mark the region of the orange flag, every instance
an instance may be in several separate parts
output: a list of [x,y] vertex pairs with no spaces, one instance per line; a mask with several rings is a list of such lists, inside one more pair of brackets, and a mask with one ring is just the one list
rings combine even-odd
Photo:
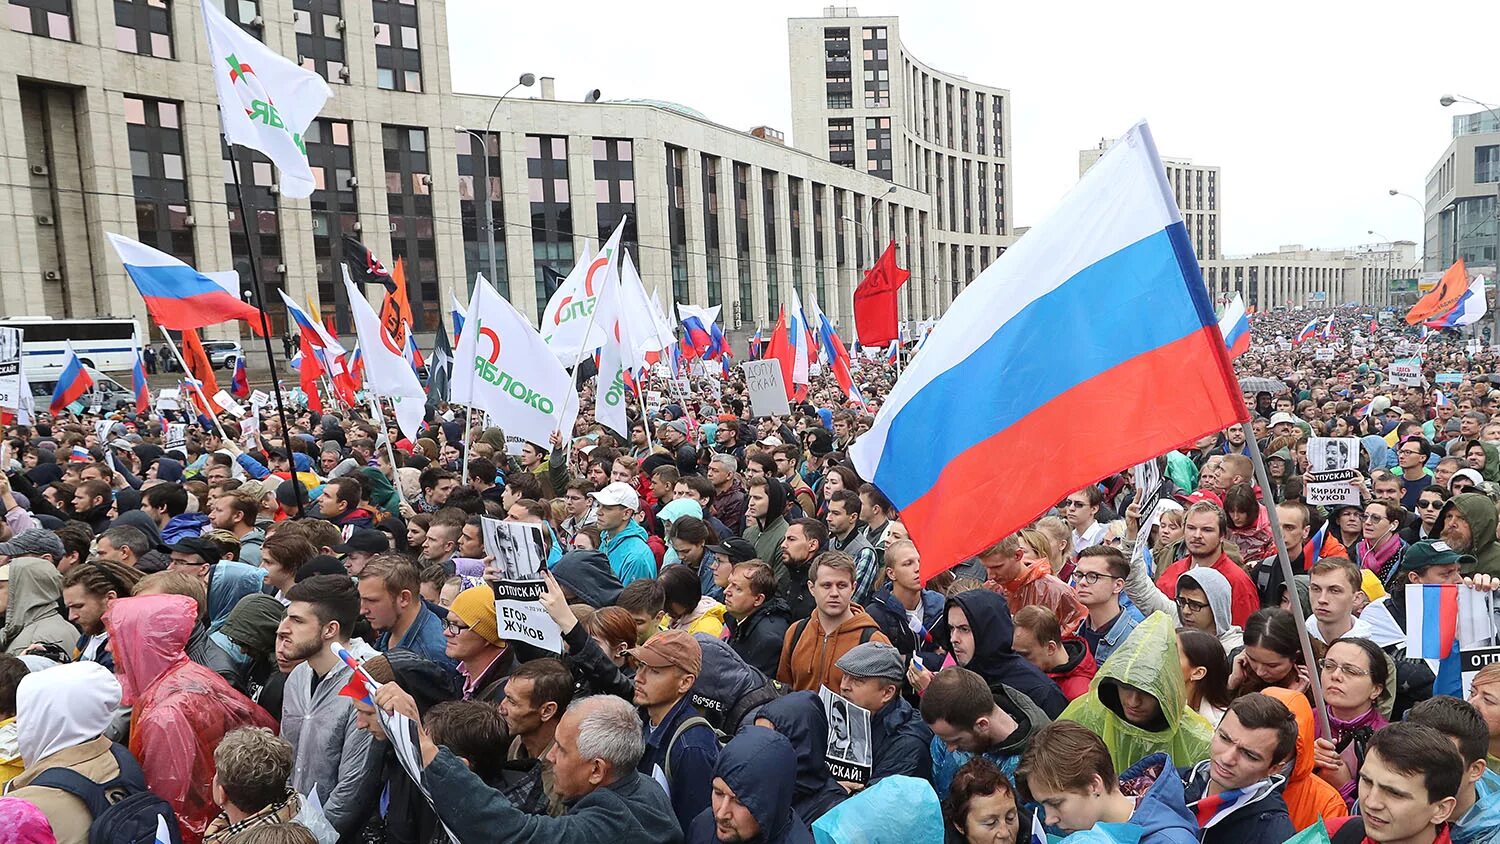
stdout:
[[[200,382],[203,396],[213,397],[219,390],[212,365],[201,343],[196,330],[189,329],[182,332],[181,352],[190,377]],[[217,415],[219,409],[205,404],[197,389],[188,388],[199,408],[200,412],[211,417]]]
[[391,277],[394,286],[385,295],[379,316],[381,324],[390,335],[397,348],[405,348],[407,330],[413,323],[404,274],[404,261],[397,257]]
[[1436,288],[1420,298],[1407,314],[1405,318],[1408,325],[1416,325],[1445,313],[1453,308],[1467,291],[1470,284],[1463,259],[1459,258],[1443,275]]

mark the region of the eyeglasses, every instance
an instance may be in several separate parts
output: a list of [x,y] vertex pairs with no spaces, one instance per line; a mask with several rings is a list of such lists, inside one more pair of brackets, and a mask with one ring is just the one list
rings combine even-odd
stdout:
[[1061,506],[1068,509],[1083,508],[1089,506],[1086,502],[1080,502],[1069,500],[1065,500]]
[[463,625],[450,619],[442,623],[442,629],[445,634],[450,633],[456,636],[467,630],[471,629],[469,626]]
[[1106,572],[1083,572],[1075,571],[1074,577],[1076,582],[1085,583],[1089,585],[1096,585],[1101,581],[1106,579],[1115,580],[1124,578],[1118,578]]
[[1398,455],[1411,456],[1421,456],[1422,454],[1421,450],[1405,449],[1398,450]]
[[1443,501],[1439,499],[1437,500],[1419,500],[1416,506],[1420,509],[1440,509],[1443,505]]
[[1195,613],[1201,612],[1208,609],[1210,605],[1208,603],[1196,601],[1180,596],[1176,598],[1175,602],[1179,610],[1189,610]]
[[1388,520],[1387,516],[1371,513],[1366,513],[1362,515],[1362,520],[1366,522],[1375,522]]
[[1319,661],[1318,665],[1321,670],[1330,674],[1339,673],[1349,677],[1360,678],[1369,676],[1370,672],[1368,670],[1348,664],[1343,664],[1328,659],[1324,659]]

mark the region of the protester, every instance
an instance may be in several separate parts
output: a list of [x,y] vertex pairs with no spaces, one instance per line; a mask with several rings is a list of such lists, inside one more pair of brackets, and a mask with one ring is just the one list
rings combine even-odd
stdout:
[[381,652],[403,647],[450,670],[457,671],[457,662],[446,655],[446,643],[441,622],[419,597],[419,579],[415,565],[402,555],[388,554],[375,558],[367,565],[358,581],[361,615],[380,636],[373,646]]
[[824,686],[837,687],[843,675],[836,664],[839,657],[857,645],[872,641],[889,642],[873,618],[851,601],[855,572],[855,561],[845,553],[835,551],[822,553],[813,561],[808,574],[817,608],[813,615],[792,625],[785,636],[776,678],[796,690],[816,690]]
[[838,692],[847,699],[870,713],[870,742],[872,757],[871,783],[889,775],[903,775],[929,779],[931,770],[931,760],[928,750],[934,735],[917,710],[901,696],[902,684],[906,677],[903,656],[894,646],[877,641],[855,646],[838,659],[835,666],[844,674]]
[[1458,750],[1465,764],[1464,775],[1451,816],[1450,837],[1455,844],[1469,844],[1492,841],[1500,836],[1500,806],[1494,798],[1500,794],[1500,776],[1489,769],[1486,761],[1490,732],[1482,716],[1472,705],[1453,697],[1441,696],[1418,703],[1408,714],[1407,722],[1431,727],[1452,741]]
[[1389,726],[1375,733],[1367,750],[1359,781],[1360,814],[1329,825],[1334,841],[1415,842],[1440,842],[1451,839],[1449,822],[1453,817],[1465,773],[1463,757],[1446,736],[1429,726],[1402,723]]
[[1348,814],[1348,808],[1338,790],[1322,778],[1314,775],[1315,751],[1315,725],[1313,711],[1305,695],[1288,689],[1274,687],[1264,690],[1265,695],[1279,701],[1287,707],[1296,720],[1297,734],[1296,745],[1282,793],[1292,826],[1299,831],[1315,824],[1320,818],[1327,819],[1342,817]]
[[1056,683],[1066,699],[1072,701],[1087,692],[1098,666],[1084,641],[1080,638],[1064,636],[1055,615],[1047,607],[1040,605],[1026,605],[1016,615],[1014,619],[1013,651],[1043,671]]
[[1094,545],[1080,550],[1073,572],[1074,594],[1086,614],[1079,625],[1078,633],[1088,645],[1096,663],[1102,664],[1145,617],[1133,603],[1121,604],[1125,583],[1130,573],[1130,565],[1122,551],[1108,546]]
[[719,751],[718,741],[706,719],[695,714],[688,696],[702,668],[702,653],[698,641],[686,630],[667,630],[651,638],[643,645],[628,652],[639,666],[635,678],[633,702],[641,707],[645,750],[638,765],[639,771],[660,781],[670,797],[674,812],[685,831],[696,816],[708,806],[712,770]]
[[979,756],[971,759],[956,771],[943,804],[946,840],[955,844],[1015,844],[1019,839],[1019,810],[1013,785],[1007,776],[986,758]]
[[957,770],[972,757],[981,756],[992,762],[1009,776],[1013,774],[1032,735],[1049,722],[1047,715],[1028,697],[1007,685],[995,690],[977,673],[956,666],[943,669],[935,675],[922,697],[921,714],[935,735],[930,745],[933,771],[932,782],[938,793],[946,792]]
[[[1012,688],[1034,701],[1049,718],[1059,716],[1068,704],[1060,689],[1046,674],[1013,651],[1013,624],[1007,604],[1002,596],[986,590],[969,590],[949,598],[944,615],[932,637],[958,664],[982,676],[996,692],[1003,686]],[[914,682],[920,690],[932,676],[915,663],[912,668]]]
[[646,539],[646,532],[634,518],[641,506],[638,493],[628,484],[615,482],[589,495],[596,504],[597,522],[602,531],[602,550],[608,556],[612,570],[622,585],[628,585],[636,579],[654,577],[656,573],[656,560]]
[[774,676],[779,665],[781,652],[792,618],[784,600],[777,594],[774,570],[764,562],[754,559],[734,565],[725,590],[725,620],[728,633],[727,642],[746,662],[765,674]]
[[[754,726],[770,728],[785,737],[795,751],[794,788],[793,804],[800,817],[811,824],[846,797],[847,793],[834,779],[826,763],[826,751],[828,740],[828,723],[824,708],[816,693],[797,690],[766,705],[754,720]],[[787,776],[784,769],[780,776]]]
[[301,809],[300,795],[287,785],[293,769],[293,753],[290,745],[266,729],[245,727],[228,733],[215,750],[214,802],[223,810],[209,825],[203,840],[207,842],[238,842],[247,831],[282,825],[292,825]]
[[794,780],[784,774],[796,765],[796,754],[787,740],[772,730],[752,725],[745,728],[726,744],[715,762],[712,785],[712,804],[693,820],[686,835],[687,844],[710,844],[714,842],[763,842],[767,844],[810,844],[814,838],[793,804]]

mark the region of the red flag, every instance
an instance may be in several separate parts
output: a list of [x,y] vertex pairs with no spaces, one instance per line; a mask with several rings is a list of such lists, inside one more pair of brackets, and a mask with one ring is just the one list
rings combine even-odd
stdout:
[[878,346],[899,339],[898,308],[898,290],[909,279],[910,273],[896,264],[894,239],[866,274],[854,293],[853,304],[858,343],[864,346]]
[[299,333],[300,343],[299,385],[306,396],[308,408],[319,413],[324,412],[318,389],[318,380],[324,370],[316,352],[309,339],[309,332]]
[[190,377],[198,382],[201,386],[193,390],[195,400],[202,414],[212,417],[217,415],[219,408],[207,406],[202,397],[216,395],[219,391],[212,364],[204,350],[196,330],[189,329],[182,332],[181,352]]
[[764,359],[769,360],[774,359],[778,361],[789,400],[793,398],[794,385],[792,381],[795,362],[794,358],[796,350],[790,338],[784,304],[780,310],[767,347]]

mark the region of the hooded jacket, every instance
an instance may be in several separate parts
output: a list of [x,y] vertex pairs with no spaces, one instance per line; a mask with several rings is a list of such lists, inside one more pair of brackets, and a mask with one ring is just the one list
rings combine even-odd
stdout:
[[399,515],[399,504],[400,500],[390,480],[375,467],[363,467],[358,472],[369,481],[371,489],[369,500],[388,514],[395,516]]
[[1317,822],[1319,818],[1330,819],[1347,815],[1348,809],[1338,789],[1313,773],[1314,759],[1315,726],[1312,709],[1304,694],[1280,687],[1263,689],[1263,693],[1280,701],[1290,709],[1297,722],[1297,741],[1290,772],[1282,792],[1290,820],[1295,829],[1302,830]]
[[1486,496],[1479,493],[1462,493],[1449,500],[1440,512],[1435,525],[1438,534],[1450,512],[1457,511],[1468,521],[1471,536],[1470,549],[1455,549],[1462,553],[1467,553],[1475,557],[1477,562],[1463,567],[1462,574],[1466,577],[1481,573],[1500,577],[1500,547],[1495,540],[1497,520],[1495,504]]
[[[1211,567],[1225,576],[1231,587],[1231,609],[1232,621],[1242,627],[1250,615],[1260,608],[1260,597],[1255,585],[1241,566],[1235,563],[1223,550]],[[1157,585],[1167,598],[1175,600],[1177,579],[1182,573],[1199,570],[1193,564],[1193,559],[1189,556],[1178,560],[1159,572]]]
[[871,713],[872,783],[886,776],[901,775],[916,777],[926,781],[931,779],[932,762],[928,749],[934,734],[916,709],[899,694],[877,712]]
[[991,691],[995,705],[1005,711],[1017,724],[1017,728],[1000,743],[992,745],[983,752],[976,754],[950,749],[941,739],[934,736],[929,745],[932,768],[931,781],[938,794],[946,795],[958,770],[975,755],[981,755],[992,763],[1011,780],[1032,737],[1049,723],[1050,719],[1031,699],[1015,689],[1002,686]]
[[[316,786],[328,821],[344,836],[356,831],[365,821],[378,796],[385,745],[374,742],[371,732],[358,726],[352,699],[339,693],[354,672],[352,668],[340,661],[315,686],[312,667],[305,661],[295,666],[285,682],[280,736],[293,746],[293,768],[289,785],[304,796]],[[365,658],[376,654],[367,648],[356,656]]]
[[[1249,787],[1258,790],[1251,799],[1233,808],[1224,807],[1205,822],[1199,840],[1205,844],[1283,844],[1296,832],[1289,818],[1286,804],[1281,795],[1282,777],[1273,776]],[[1185,783],[1185,798],[1191,809],[1208,795],[1210,760],[1205,759],[1192,767],[1178,770]]]
[[140,530],[146,537],[151,547],[149,551],[138,558],[136,567],[142,572],[149,573],[165,570],[170,566],[170,557],[162,551],[161,529],[152,518],[142,510],[131,510],[119,514],[113,521],[111,526],[129,526]]
[[738,620],[726,612],[724,619],[728,630],[727,642],[744,661],[768,676],[775,675],[779,666],[780,655],[787,631],[792,622],[792,617],[786,602],[779,596],[774,594],[742,620]]
[[722,603],[708,596],[701,596],[697,605],[683,617],[677,619],[663,618],[667,620],[666,629],[684,629],[691,633],[705,633],[718,638],[724,636],[726,609]]
[[[791,577],[784,561],[782,543],[789,526],[785,516],[786,503],[785,490],[779,483],[769,481],[765,487],[768,499],[768,508],[764,520],[745,515],[742,537],[754,546],[757,558],[771,566],[780,587]],[[720,515],[724,522],[732,527],[734,523]]]
[[0,648],[12,655],[22,654],[32,644],[56,644],[66,653],[70,652],[80,632],[60,614],[58,607],[62,591],[62,577],[55,565],[45,559],[37,557],[14,557],[9,563],[8,604],[4,615],[5,625],[0,635]]
[[1046,560],[1040,560],[1032,563],[1019,578],[999,585],[1013,614],[1025,606],[1036,605],[1045,607],[1052,611],[1057,619],[1064,635],[1072,634],[1087,617],[1087,611],[1078,600],[1069,586],[1053,575],[1050,565]]
[[761,707],[784,694],[786,690],[755,667],[748,664],[726,643],[707,634],[698,633],[693,636],[699,642],[703,663],[690,693],[691,702],[721,735],[734,735],[744,726],[753,722]]
[[8,795],[36,805],[47,816],[58,844],[85,844],[92,817],[83,802],[65,791],[32,784],[45,770],[61,768],[72,770],[100,784],[119,776],[119,767],[111,752],[112,742],[101,735],[109,726],[120,700],[121,688],[114,675],[96,663],[83,662],[59,666],[24,677],[17,690],[17,736],[22,758],[28,766],[10,781]]
[[956,606],[962,609],[969,623],[974,640],[974,655],[964,667],[983,676],[993,692],[1003,686],[1011,687],[1034,701],[1049,718],[1057,718],[1069,704],[1057,685],[1038,668],[1012,651],[1013,623],[1006,599],[999,594],[983,589],[975,589],[949,598],[941,619],[932,633],[933,638],[948,654],[953,652],[948,622],[948,610]]
[[133,707],[130,750],[141,763],[148,787],[171,804],[180,822],[184,844],[196,844],[217,812],[210,789],[215,769],[213,753],[224,734],[241,726],[258,726],[276,730],[276,723],[265,711],[238,692],[220,676],[188,659],[185,649],[197,615],[197,604],[189,597],[177,595],[152,595],[117,599],[106,612],[103,621],[113,643],[123,702]]
[[852,614],[833,631],[825,633],[816,612],[804,622],[799,621],[789,628],[784,639],[777,670],[777,679],[797,690],[816,690],[823,686],[838,688],[844,673],[834,664],[846,652],[857,645],[870,641],[889,642],[874,620],[857,605],[852,605]]
[[1197,844],[1199,828],[1194,814],[1185,807],[1183,782],[1167,754],[1157,753],[1146,757],[1119,775],[1122,788],[1155,773],[1155,780],[1137,799],[1136,808],[1128,822],[1142,829],[1138,844]]
[[1196,568],[1183,573],[1177,580],[1179,587],[1186,581],[1197,586],[1206,595],[1215,625],[1215,632],[1224,647],[1226,654],[1232,654],[1243,646],[1243,632],[1241,627],[1233,623],[1231,605],[1231,588],[1227,579],[1217,569],[1207,568]]
[[1093,677],[1097,672],[1097,663],[1082,639],[1071,637],[1064,637],[1062,645],[1068,659],[1060,666],[1045,673],[1058,685],[1065,698],[1070,701],[1080,697],[1088,691]]
[[637,521],[629,520],[619,531],[604,536],[601,550],[607,555],[611,569],[621,584],[626,585],[637,579],[648,579],[657,576],[657,566],[655,556],[648,542],[646,530]]
[[925,641],[911,629],[906,609],[894,595],[892,587],[888,584],[872,596],[869,603],[864,606],[896,648],[904,655],[909,656],[916,653],[928,669],[934,671],[940,670],[945,655],[937,651],[930,635],[944,615],[946,599],[941,593],[924,588],[920,593],[922,624],[928,635]]
[[630,842],[677,844],[684,837],[666,794],[654,780],[633,770],[622,773],[614,783],[597,788],[568,805],[568,812],[560,817],[524,814],[499,792],[492,789],[445,747],[422,772],[422,784],[429,793],[446,795],[449,799],[437,801],[437,814],[460,841],[500,841],[533,844],[624,844]]
[[[1153,753],[1166,752],[1177,766],[1193,764],[1207,757],[1212,730],[1207,720],[1187,705],[1174,622],[1167,614],[1158,611],[1141,623],[1098,670],[1091,691],[1071,703],[1059,719],[1078,722],[1100,736],[1109,749],[1116,769],[1121,771]],[[1149,693],[1158,701],[1160,712],[1152,725],[1140,726],[1126,721],[1120,701],[1119,685],[1126,684]]]
[[576,550],[564,554],[550,570],[559,583],[578,600],[596,608],[610,606],[615,603],[623,587],[611,567],[610,560],[601,550]]
[[776,731],[790,742],[796,756],[793,804],[798,814],[810,824],[848,796],[834,779],[826,763],[827,723],[824,707],[816,692],[798,690],[767,705],[758,716],[769,720]]
[[161,530],[161,540],[163,544],[170,545],[175,544],[185,538],[201,536],[204,531],[209,525],[209,517],[203,513],[194,513],[190,512],[172,516],[166,525]]
[[225,560],[217,562],[209,569],[208,590],[208,624],[210,631],[217,630],[224,622],[235,605],[245,596],[262,592],[266,571],[258,566]]
[[[783,774],[796,766],[796,753],[787,739],[775,731],[763,727],[749,726],[740,732],[724,747],[717,760],[712,776],[722,779],[760,826],[759,844],[812,844],[814,839],[807,825],[793,806],[794,781]],[[698,815],[691,823],[687,836],[687,844],[718,844],[712,806]]]
[[1500,840],[1500,777],[1494,770],[1489,770],[1475,783],[1476,801],[1462,817],[1451,818],[1449,829],[1452,844],[1492,844]]
[[689,696],[685,696],[672,706],[657,725],[651,724],[647,710],[640,708],[644,749],[636,770],[665,784],[674,814],[681,828],[686,830],[703,810],[710,807],[712,772],[719,750],[718,739],[712,727],[702,722],[684,726],[685,722],[697,714]]

